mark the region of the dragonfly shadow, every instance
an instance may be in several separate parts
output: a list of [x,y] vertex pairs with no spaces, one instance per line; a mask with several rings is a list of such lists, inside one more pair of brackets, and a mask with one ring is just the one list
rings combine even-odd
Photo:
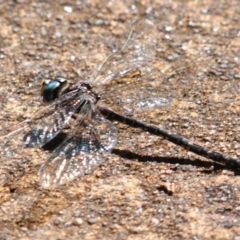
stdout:
[[74,139],[68,139],[68,134],[66,133],[59,133],[58,135],[42,147],[43,149],[52,153],[57,150],[61,151],[61,148],[64,148],[64,156],[69,159],[73,156],[78,155],[82,153],[83,154],[86,152],[94,152],[99,150],[102,148],[100,143],[98,141],[83,137],[78,137],[74,136]]
[[210,162],[204,161],[197,159],[193,160],[185,158],[169,157],[148,156],[143,156],[132,152],[127,150],[123,150],[115,149],[111,152],[123,158],[130,160],[136,160],[140,162],[151,162],[166,163],[184,165],[190,165],[195,166],[198,168],[206,168],[201,172],[208,173],[217,172],[221,170],[227,169],[233,171],[235,175],[240,175],[240,171],[237,169],[233,167],[224,165],[214,162]]
[[64,140],[67,136],[67,134],[62,132],[60,133],[54,138],[43,146],[42,145],[43,150],[47,151],[52,152],[60,145],[64,142]]
[[[164,163],[184,165],[190,165],[195,166],[198,168],[204,168],[201,172],[208,173],[217,172],[221,170],[227,169],[232,171],[236,175],[240,175],[240,170],[233,167],[214,162],[210,162],[197,159],[193,160],[185,158],[169,157],[147,156],[140,155],[130,151],[126,150],[113,149],[112,153],[129,160],[136,160],[140,162],[153,162]],[[64,143],[64,141],[68,135],[67,133],[61,132],[54,138],[42,147],[44,151],[49,151],[51,154],[57,148]],[[71,151],[74,150],[78,152],[78,154],[89,151],[89,148],[85,146],[87,146],[90,140],[86,138],[75,138],[75,144],[79,146],[77,146],[69,149],[69,156],[67,153],[66,156],[67,158],[71,158]],[[94,150],[99,150],[101,147],[98,141],[90,143],[94,145]]]

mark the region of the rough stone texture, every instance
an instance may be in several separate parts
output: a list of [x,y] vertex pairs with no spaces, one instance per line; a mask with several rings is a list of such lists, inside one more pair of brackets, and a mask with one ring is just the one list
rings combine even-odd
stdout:
[[[240,157],[239,144],[239,113],[240,47],[240,6],[238,0],[226,1],[154,1],[159,3],[148,3],[148,1],[87,1],[34,1],[20,0],[18,1],[0,1],[0,58],[1,128],[11,126],[30,116],[42,105],[39,93],[42,80],[60,75],[75,81],[91,72],[93,68],[108,56],[115,43],[132,20],[147,17],[154,20],[158,28],[166,38],[172,38],[172,48],[186,48],[186,56],[191,55],[198,74],[189,83],[191,87],[186,97],[191,102],[183,100],[170,110],[154,110],[143,112],[136,117],[171,130],[212,149],[234,156]],[[119,131],[119,141],[109,160],[91,174],[59,188],[46,190],[39,186],[37,172],[49,153],[41,149],[19,149],[19,160],[11,163],[11,176],[0,187],[0,239],[236,239],[240,239],[240,179],[238,170],[229,168],[198,156],[159,138],[121,124],[116,124]],[[166,43],[159,42],[159,55],[166,58],[171,54],[165,50]],[[5,156],[1,155],[1,165],[5,165]]]

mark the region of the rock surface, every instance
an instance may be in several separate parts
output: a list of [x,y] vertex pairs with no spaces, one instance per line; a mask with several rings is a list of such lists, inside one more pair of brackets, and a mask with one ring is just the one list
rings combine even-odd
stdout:
[[[167,41],[170,37],[173,52],[166,51],[167,43],[159,42],[159,55],[170,61],[176,48],[185,51],[186,57],[191,55],[197,74],[192,80],[187,97],[188,101],[183,100],[170,110],[155,110],[139,113],[137,117],[145,121],[151,118],[151,123],[178,133],[211,149],[233,156],[240,157],[239,145],[239,109],[240,51],[240,8],[238,0],[226,1],[163,1],[151,4],[146,1],[74,1],[30,1],[26,0],[12,1],[0,1],[0,60],[1,128],[11,126],[31,116],[42,104],[39,94],[42,80],[61,75],[74,81],[89,74],[95,66],[104,60],[131,21],[144,17],[152,19]],[[42,189],[39,184],[37,174],[40,164],[45,161],[49,153],[42,149],[20,149],[19,159],[8,164],[3,154],[0,164],[11,170],[7,177],[0,186],[0,239],[236,239],[240,239],[240,183],[239,170],[230,168],[198,156],[159,138],[116,122],[119,134],[119,141],[109,159],[92,173],[66,185],[53,189]]]

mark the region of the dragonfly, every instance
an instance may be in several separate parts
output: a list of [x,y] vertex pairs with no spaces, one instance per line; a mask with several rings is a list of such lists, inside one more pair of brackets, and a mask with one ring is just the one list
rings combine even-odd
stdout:
[[103,63],[96,67],[87,80],[80,80],[75,83],[67,81],[64,77],[56,77],[51,80],[44,81],[41,90],[41,95],[45,104],[33,117],[27,119],[13,127],[1,130],[0,137],[2,154],[11,158],[15,153],[11,148],[32,147],[37,147],[41,148],[61,135],[63,139],[41,166],[39,170],[39,177],[41,185],[46,188],[64,184],[91,172],[105,161],[107,155],[115,148],[118,138],[118,133],[114,123],[116,121],[161,137],[192,152],[217,162],[236,167],[240,167],[240,160],[212,150],[193,142],[182,136],[167,130],[140,120],[132,116],[148,109],[154,108],[173,109],[179,100],[188,94],[193,86],[193,78],[197,72],[197,66],[193,64],[192,59],[185,57],[182,50],[169,52],[166,57],[158,46],[159,39],[156,39],[153,22],[147,19],[142,19],[131,24],[119,41],[112,53]]

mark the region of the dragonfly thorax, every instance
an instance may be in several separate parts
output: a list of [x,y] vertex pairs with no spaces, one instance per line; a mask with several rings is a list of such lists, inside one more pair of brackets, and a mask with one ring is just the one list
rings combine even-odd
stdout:
[[85,82],[81,82],[79,83],[78,83],[77,87],[79,90],[79,95],[84,95],[85,99],[93,103],[94,104],[96,104],[100,99],[100,95],[96,93],[92,90],[92,86],[89,83]]

